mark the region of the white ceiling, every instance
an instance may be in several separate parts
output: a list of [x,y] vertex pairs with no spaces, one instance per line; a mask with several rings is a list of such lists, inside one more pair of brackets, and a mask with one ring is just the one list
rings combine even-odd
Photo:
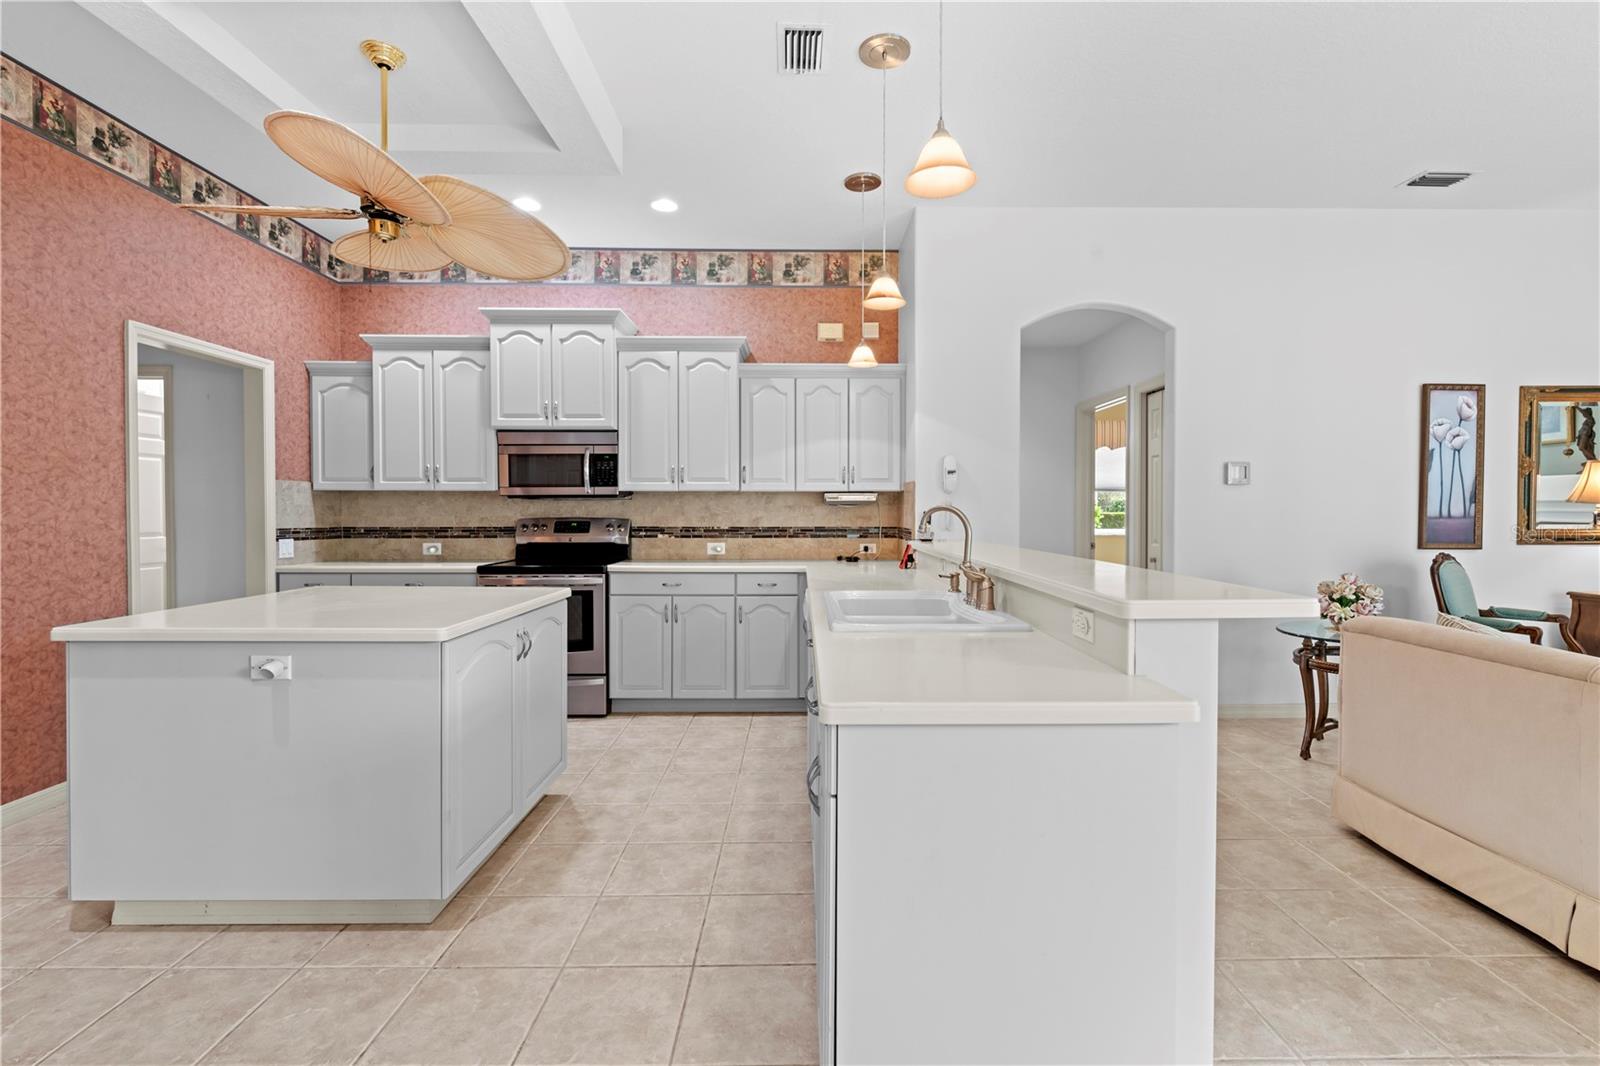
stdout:
[[[848,247],[861,239],[857,200],[839,185],[846,172],[879,168],[879,75],[857,62],[854,47],[870,32],[893,29],[912,38],[911,62],[889,75],[889,244],[897,244],[913,202],[899,184],[936,117],[937,7],[932,3],[757,3],[301,2],[6,2],[0,47],[268,202],[347,204],[348,198],[283,158],[260,131],[259,117],[279,106],[319,111],[376,136],[377,76],[355,49],[364,36],[394,40],[411,58],[391,80],[391,144],[395,156],[418,173],[449,172],[509,196],[537,196],[545,220],[574,245],[669,247]],[[945,115],[981,178],[960,200],[923,206],[1588,208],[1600,207],[1600,8],[1591,3],[948,3]],[[776,73],[778,21],[824,22],[827,71],[800,78]],[[1477,176],[1449,191],[1396,187],[1423,169],[1466,169]],[[651,212],[647,202],[665,194],[683,205],[675,216]]]

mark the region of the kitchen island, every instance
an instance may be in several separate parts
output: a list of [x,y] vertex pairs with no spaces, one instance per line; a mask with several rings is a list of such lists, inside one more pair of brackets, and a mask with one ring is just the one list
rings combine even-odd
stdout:
[[623,563],[612,574],[659,575],[666,583],[705,573],[802,575],[810,772],[803,783],[812,813],[819,1044],[823,1063],[1186,1063],[1211,1061],[1213,1022],[1218,619],[1316,616],[1314,598],[979,544],[973,562],[993,562],[998,608],[1032,624],[1032,631],[1007,633],[857,632],[830,629],[825,596],[834,591],[939,592],[938,562],[962,557],[960,544],[918,544],[924,569],[905,571],[880,563],[740,561]]
[[68,779],[70,794],[70,898],[114,901],[117,923],[427,922],[433,918],[566,768],[566,589],[323,587],[296,590],[58,627],[51,638],[67,644]]

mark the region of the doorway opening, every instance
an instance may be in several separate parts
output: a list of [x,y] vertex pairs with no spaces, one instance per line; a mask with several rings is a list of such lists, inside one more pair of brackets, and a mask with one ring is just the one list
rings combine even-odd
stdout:
[[130,320],[126,330],[127,524],[128,603],[130,612],[151,611],[271,591],[275,575],[270,547],[275,537],[275,454],[273,428],[273,368],[270,361]]
[[1021,546],[1155,570],[1171,568],[1173,469],[1169,447],[1173,415],[1171,372],[1173,330],[1158,319],[1133,309],[1103,305],[1084,305],[1059,311],[1022,328],[1021,381],[1022,498],[1019,527]]

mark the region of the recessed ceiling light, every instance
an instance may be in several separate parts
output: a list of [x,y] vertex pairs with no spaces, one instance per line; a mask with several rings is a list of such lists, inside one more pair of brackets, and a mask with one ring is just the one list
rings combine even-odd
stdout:
[[649,206],[656,211],[664,213],[671,213],[677,211],[679,206],[676,201],[666,197],[662,197],[652,201]]
[[526,212],[531,213],[539,211],[541,207],[540,202],[529,196],[521,196],[516,198],[512,201],[513,205]]

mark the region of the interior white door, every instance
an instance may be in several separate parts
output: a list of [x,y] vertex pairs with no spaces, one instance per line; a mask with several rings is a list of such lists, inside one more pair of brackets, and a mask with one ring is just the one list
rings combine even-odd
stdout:
[[790,378],[746,378],[740,380],[740,488],[745,491],[792,491],[795,487],[795,380]]
[[368,367],[367,372],[346,374],[316,373],[310,376],[311,407],[312,488],[318,490],[361,490],[373,488],[372,376]]
[[680,490],[707,491],[733,491],[738,489],[739,423],[739,382],[735,358],[730,352],[679,352],[678,453],[678,486]]
[[434,421],[432,432],[434,451],[433,483],[435,488],[456,491],[495,491],[498,487],[497,446],[490,416],[489,352],[482,350],[449,351],[438,350],[433,353],[433,393]]
[[849,382],[849,483],[851,490],[872,491],[899,491],[903,486],[901,467],[901,382],[899,378],[852,378]]
[[519,429],[542,429],[551,427],[550,364],[552,330],[549,325],[518,326],[497,326],[491,337],[491,396],[493,425],[498,428]]
[[167,394],[168,376],[140,376],[137,381],[138,554],[133,613],[162,610],[173,605],[168,487],[170,460],[168,444]]
[[552,423],[556,428],[580,430],[611,429],[617,426],[616,358],[611,328],[571,325],[561,325],[554,328],[551,362]]
[[523,617],[524,648],[518,663],[521,687],[518,702],[517,732],[519,813],[526,812],[539,797],[550,778],[564,766],[566,757],[567,659],[566,605],[559,603]]
[[840,378],[801,378],[796,380],[796,467],[795,488],[800,491],[838,491],[848,488],[848,382]]
[[794,698],[799,694],[797,678],[798,632],[798,599],[793,596],[738,596],[736,604],[736,693],[738,698]]
[[372,406],[374,471],[373,488],[381,490],[427,490],[433,487],[434,448],[432,439],[434,374],[432,353],[411,351],[374,352],[372,360],[373,376]]
[[619,488],[624,491],[674,491],[678,486],[678,355],[670,351],[628,351],[619,357]]
[[515,695],[518,640],[522,619],[515,619],[445,643],[444,655],[443,758],[445,847],[443,873],[446,896],[469,877],[498,840],[497,830],[513,818],[516,798]]
[[[1166,510],[1164,468],[1164,388],[1145,394],[1145,462],[1143,503],[1146,556],[1144,565],[1150,569],[1160,570],[1165,568],[1163,528]],[[1136,564],[1136,560],[1129,560],[1130,564]]]
[[674,596],[673,601],[673,698],[731,699],[735,694],[735,596]]

